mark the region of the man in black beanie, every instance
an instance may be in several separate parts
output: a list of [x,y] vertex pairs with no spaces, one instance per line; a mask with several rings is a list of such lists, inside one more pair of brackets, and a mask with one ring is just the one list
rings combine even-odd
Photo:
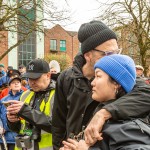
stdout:
[[106,120],[110,118],[117,120],[118,119],[127,119],[131,117],[137,117],[143,115],[147,115],[150,111],[150,101],[149,103],[150,95],[150,87],[146,87],[137,85],[131,93],[122,97],[118,100],[110,104],[105,105],[101,110],[97,112],[91,120],[94,111],[98,104],[97,102],[92,100],[91,96],[92,92],[91,82],[94,76],[94,65],[97,60],[104,56],[114,54],[118,54],[121,52],[118,48],[116,34],[109,28],[105,24],[100,21],[92,21],[88,23],[82,24],[78,32],[78,38],[81,43],[81,54],[79,54],[75,57],[73,67],[66,70],[62,72],[57,81],[55,98],[54,102],[52,124],[53,144],[54,150],[57,150],[64,145],[62,145],[62,141],[67,139],[68,137],[75,138],[78,133],[85,129],[85,128],[89,122],[89,124],[84,133],[85,137],[85,141],[88,143],[92,143],[96,141],[101,139],[99,132],[102,128]]
[[[117,38],[116,34],[105,25],[105,24],[100,21],[91,21],[91,22],[83,24],[81,26],[78,32],[78,38],[81,44],[81,50],[84,55],[87,52],[93,50],[91,49],[95,49],[98,45],[100,45],[105,42],[112,39],[115,39],[115,44],[117,39]],[[118,48],[118,46],[115,47]]]

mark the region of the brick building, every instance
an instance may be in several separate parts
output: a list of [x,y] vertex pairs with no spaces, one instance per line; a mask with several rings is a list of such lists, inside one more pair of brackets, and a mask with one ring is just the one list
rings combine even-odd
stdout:
[[[16,70],[20,64],[24,64],[25,65],[30,61],[35,58],[43,58],[44,54],[44,34],[36,30],[36,25],[40,27],[41,30],[43,30],[43,20],[44,14],[43,16],[43,11],[41,11],[42,1],[34,0],[35,1],[31,0],[28,2],[26,0],[26,2],[18,0],[4,0],[6,1],[2,1],[2,3],[4,7],[3,6],[1,11],[0,9],[0,16],[3,16],[2,20],[4,21],[2,25],[0,25],[0,45],[1,44],[0,48],[0,52],[1,56],[6,50],[10,50],[8,54],[0,61],[0,63],[4,63],[5,66],[13,66]],[[8,14],[7,8],[11,8],[10,9]],[[22,7],[17,7],[19,3]],[[1,36],[6,35],[5,38],[1,37]],[[3,31],[5,28],[8,32]],[[16,13],[16,9],[19,12],[20,13]],[[31,30],[33,30],[32,32],[31,34]],[[2,30],[4,33],[2,34]],[[22,39],[26,38],[26,40]],[[15,10],[14,7],[16,8]]]
[[45,55],[50,54],[50,53],[55,54],[55,53],[59,54],[63,53],[69,56],[72,62],[75,56],[80,50],[80,44],[77,37],[77,32],[69,31],[67,31],[60,26],[61,25],[57,25],[50,29],[45,29],[44,46],[44,51]]
[[[72,62],[75,56],[80,50],[80,44],[77,37],[77,32],[71,31],[67,31],[60,26],[61,25],[57,25],[50,29],[47,29],[43,30],[45,31],[43,43],[44,47],[43,46],[44,52],[43,56],[49,54],[62,54],[62,53],[66,55],[70,58],[72,64]],[[8,49],[9,41],[10,41],[8,37],[8,32],[4,32],[6,31],[0,33],[1,37],[0,44],[1,44],[0,49],[0,53],[1,55],[5,52],[4,51]],[[1,63],[3,63],[6,67],[6,69],[8,65],[10,65],[8,58],[9,58],[9,55],[6,55],[0,62]],[[41,43],[36,42],[37,47]],[[18,52],[17,52],[18,54],[20,53]],[[18,49],[17,47],[16,49]],[[17,62],[17,59],[16,60]]]

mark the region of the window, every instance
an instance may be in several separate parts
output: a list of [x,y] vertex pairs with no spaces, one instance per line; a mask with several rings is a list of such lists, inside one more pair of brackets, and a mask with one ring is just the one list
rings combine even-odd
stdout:
[[[18,46],[18,67],[20,64],[24,64],[25,66],[32,60],[36,58],[36,34],[34,31],[29,35],[28,39],[26,39],[23,43]],[[20,38],[21,40],[22,37],[23,36],[18,34],[18,38]]]
[[60,51],[66,51],[66,40],[60,40]]
[[52,50],[56,51],[57,49],[57,41],[53,39],[51,40],[50,41],[50,50],[51,50],[54,51]]
[[[33,23],[36,19],[36,11],[33,6],[32,9],[30,6],[32,5],[33,0],[27,1],[30,1],[25,3],[28,3],[28,8],[30,7],[31,9],[25,9],[25,7],[19,7],[19,15],[17,16],[18,18],[18,23],[17,27],[18,33],[18,41],[23,39],[24,38],[28,35],[28,37],[23,43],[18,46],[18,67],[20,64],[24,64],[25,66],[32,60],[36,58],[36,31],[32,31],[32,33],[30,33],[31,28],[29,27],[33,25]],[[21,0],[17,0],[18,4],[22,1]],[[24,25],[25,24],[27,25]]]

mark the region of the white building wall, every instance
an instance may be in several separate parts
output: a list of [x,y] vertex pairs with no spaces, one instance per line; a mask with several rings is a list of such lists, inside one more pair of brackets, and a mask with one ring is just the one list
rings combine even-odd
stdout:
[[[8,54],[8,66],[13,66],[14,69],[17,69],[18,68],[17,63],[18,65],[18,60],[17,55],[18,57],[17,47],[15,47],[15,48],[11,50]],[[17,34],[9,32],[8,33],[8,48],[9,48],[15,44],[16,44],[17,40]]]
[[[36,46],[36,57],[39,58],[44,58],[44,33],[40,32],[37,32],[36,41],[37,45]],[[43,19],[44,18],[44,14],[41,10],[41,8],[38,8],[37,6],[37,10],[40,9],[40,10],[40,11],[36,11],[36,18],[37,22]],[[44,29],[43,22],[40,22],[39,24],[41,28],[41,29],[39,30],[44,31]],[[43,6],[43,1],[41,0],[37,1],[40,3],[40,6]]]
[[[16,70],[18,66],[17,65],[18,60],[17,57],[17,47],[13,48],[8,54],[8,66],[13,66]],[[10,32],[14,30],[15,31],[16,31],[16,28],[12,27],[8,33],[8,48],[9,48],[15,44],[17,43],[17,33],[16,32]],[[10,0],[8,4],[12,5],[11,6],[16,4],[14,0]],[[13,21],[9,20],[8,24],[14,25],[15,27],[16,21],[15,23],[13,19]]]
[[[36,57],[39,58],[44,58],[44,34],[40,32],[35,32],[37,33],[36,36]],[[13,66],[16,70],[18,67],[18,60],[17,55],[18,57],[18,51],[16,46],[15,48],[8,53],[8,64],[9,66]],[[16,44],[17,40],[17,33],[8,32],[8,48],[9,48],[15,44]],[[42,12],[40,11],[38,11],[36,12],[36,16],[37,18],[35,19],[40,20],[44,18],[42,17],[44,17]],[[17,2],[13,0],[9,0],[9,4],[11,4],[11,5],[16,3]],[[40,23],[41,29],[42,30],[44,30],[43,25],[43,23]],[[15,25],[15,22],[11,22],[14,23]],[[42,1],[41,4],[42,6]],[[36,9],[38,10],[38,8]]]
[[36,57],[39,58],[44,58],[44,34],[40,32],[37,32],[36,43],[37,43],[36,48]]

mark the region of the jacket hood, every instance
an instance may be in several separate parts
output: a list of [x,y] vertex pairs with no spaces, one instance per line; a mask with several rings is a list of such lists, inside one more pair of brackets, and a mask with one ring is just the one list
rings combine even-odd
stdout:
[[87,62],[86,61],[82,53],[79,53],[75,56],[73,64],[76,66],[77,66],[82,70],[83,65]]
[[86,61],[82,53],[79,53],[75,56],[73,64],[74,66],[73,65],[74,69],[75,76],[81,76],[79,77],[83,76],[82,72],[82,68],[86,62]]

